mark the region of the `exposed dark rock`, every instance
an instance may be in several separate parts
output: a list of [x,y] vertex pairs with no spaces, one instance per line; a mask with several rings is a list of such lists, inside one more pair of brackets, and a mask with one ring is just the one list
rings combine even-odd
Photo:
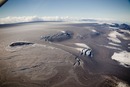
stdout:
[[102,26],[109,26],[109,24],[105,23],[103,23]]
[[50,35],[42,37],[41,39],[44,39],[45,41],[56,42],[65,41],[63,40],[71,39],[73,36],[73,32],[69,31],[62,31],[64,32],[60,32],[56,34],[52,35],[48,36]]
[[96,37],[100,35],[100,33],[98,32],[92,32],[91,35],[91,37]]
[[119,27],[119,24],[115,23],[114,23],[109,26],[113,27]]
[[91,57],[93,57],[92,49],[86,48],[84,48],[81,53],[81,55]]
[[122,34],[126,33],[125,32],[118,30],[116,30],[118,33]]
[[74,64],[73,65],[74,67],[77,63],[78,67],[80,64],[80,60],[76,55],[75,60],[76,60]]
[[130,26],[126,24],[122,24],[118,27],[121,29],[130,30]]
[[25,42],[13,42],[15,43],[11,43],[9,46],[13,47],[26,45],[34,44],[35,43]]
[[130,30],[130,26],[129,25],[124,23],[123,24],[119,24],[115,23],[108,26],[112,27],[116,27],[121,29]]

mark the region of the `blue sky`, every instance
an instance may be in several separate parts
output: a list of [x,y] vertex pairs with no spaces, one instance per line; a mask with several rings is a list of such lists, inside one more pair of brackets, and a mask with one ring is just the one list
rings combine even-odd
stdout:
[[111,19],[119,21],[128,22],[130,22],[130,0],[8,0],[8,1],[5,5],[0,8],[0,18],[11,16],[40,16],[58,16],[65,17],[63,16],[76,17],[93,18]]

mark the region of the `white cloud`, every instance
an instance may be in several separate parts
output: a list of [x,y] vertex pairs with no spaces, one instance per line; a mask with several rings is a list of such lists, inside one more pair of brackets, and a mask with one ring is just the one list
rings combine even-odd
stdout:
[[71,17],[67,17],[69,16],[65,17],[52,16],[52,17],[47,16],[43,17],[31,16],[22,16],[20,17],[10,17],[0,18],[0,24],[6,24],[15,23],[26,22],[39,21],[69,21],[78,20]]
[[0,24],[4,24],[13,23],[25,22],[38,21],[42,21],[43,19],[39,17],[35,16],[31,16],[25,17],[27,16],[23,16],[21,17],[10,17],[0,18]]
[[19,16],[17,17],[18,16],[14,17],[9,16],[11,17],[0,18],[0,24],[5,24],[16,23],[25,22],[40,21],[69,21],[70,22],[71,21],[82,22],[97,23],[108,23],[112,22],[112,20],[106,19],[100,19],[102,18],[98,19],[100,18],[91,19],[93,18],[86,19],[88,18],[82,18],[70,17],[66,16],[66,17],[52,16],[46,16],[42,17],[34,16]]

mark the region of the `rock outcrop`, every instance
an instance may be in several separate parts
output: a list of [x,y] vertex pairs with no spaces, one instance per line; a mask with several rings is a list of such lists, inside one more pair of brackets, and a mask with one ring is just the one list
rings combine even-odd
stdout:
[[53,35],[44,36],[40,39],[44,39],[46,41],[54,42],[58,42],[70,39],[73,37],[73,32],[69,31],[63,31],[58,33],[57,33]]
[[81,55],[91,57],[93,57],[92,49],[86,48],[85,48],[81,51]]
[[13,47],[20,46],[33,44],[35,43],[27,42],[14,42],[12,43],[8,46]]
[[118,27],[121,29],[130,30],[130,26],[126,24],[122,24]]
[[115,23],[113,24],[111,24],[110,27],[119,27],[119,24]]
[[124,23],[123,24],[119,24],[115,23],[108,26],[112,27],[116,27],[120,29],[130,30],[130,26],[129,25]]
[[100,33],[98,32],[92,32],[91,35],[91,37],[96,37],[100,35]]

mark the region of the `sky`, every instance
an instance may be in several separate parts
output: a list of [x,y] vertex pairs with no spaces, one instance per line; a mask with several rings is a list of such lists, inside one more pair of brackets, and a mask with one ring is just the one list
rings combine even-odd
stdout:
[[129,22],[130,24],[130,0],[8,0],[8,2],[0,8],[0,18],[11,17],[21,17],[25,16],[29,17],[32,16],[43,17],[47,16],[48,17],[50,16],[67,17],[65,16],[70,17],[85,18],[92,19],[90,18],[106,19],[115,20],[125,22]]

